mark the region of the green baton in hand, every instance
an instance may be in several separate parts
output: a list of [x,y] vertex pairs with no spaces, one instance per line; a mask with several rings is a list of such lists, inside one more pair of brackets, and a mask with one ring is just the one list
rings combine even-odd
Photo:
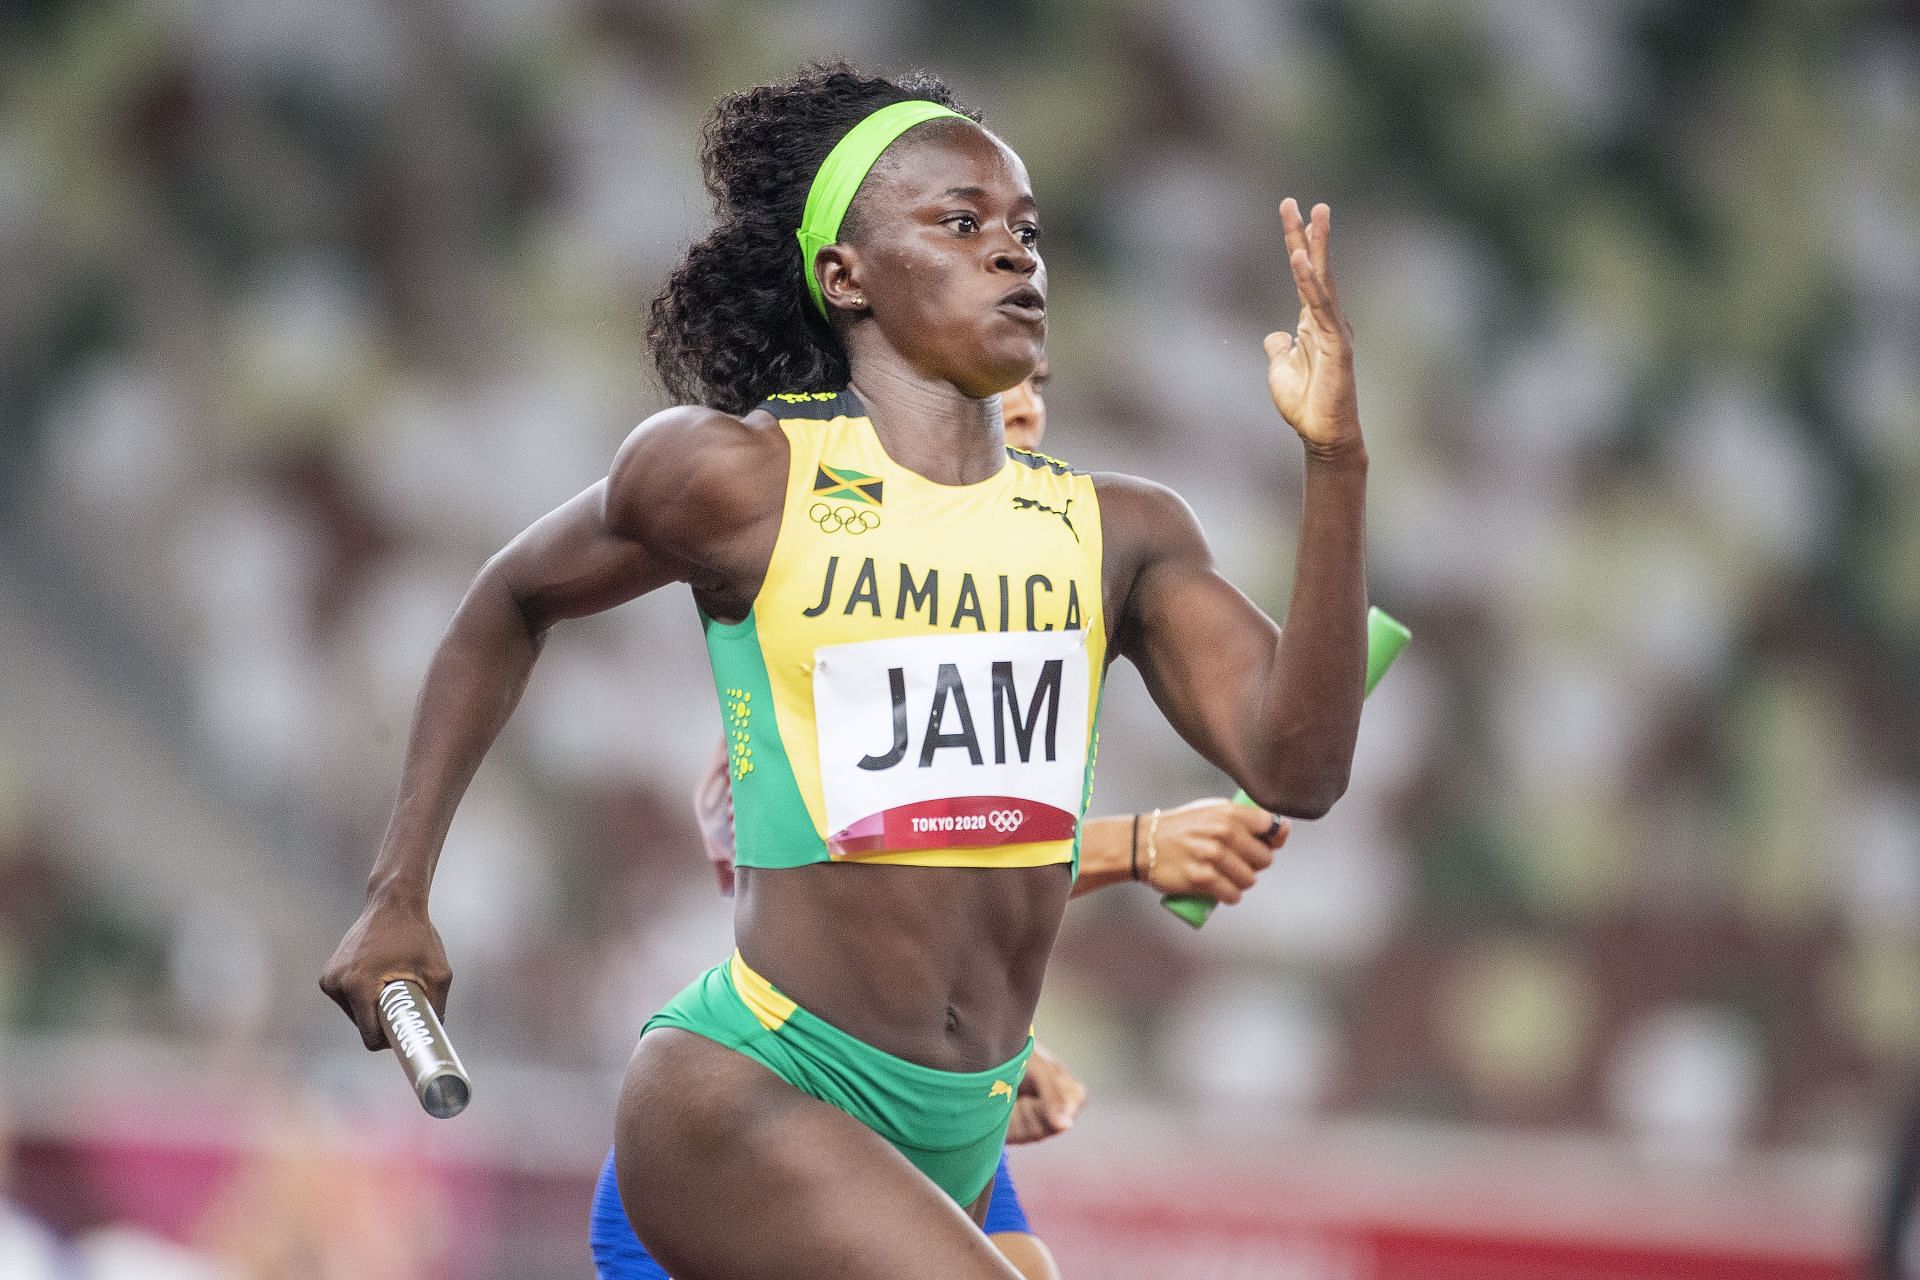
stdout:
[[[1370,608],[1367,619],[1367,668],[1365,691],[1369,695],[1412,638],[1411,630],[1375,606]],[[1168,910],[1197,929],[1203,926],[1218,903],[1214,898],[1198,894],[1170,894],[1162,897],[1161,902]],[[1235,803],[1250,805],[1255,804],[1244,790],[1237,790],[1233,798]]]

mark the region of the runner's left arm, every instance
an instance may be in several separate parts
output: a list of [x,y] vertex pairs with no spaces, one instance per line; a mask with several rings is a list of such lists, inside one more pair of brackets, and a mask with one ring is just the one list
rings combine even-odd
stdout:
[[1363,530],[1368,459],[1357,408],[1351,330],[1340,308],[1328,260],[1329,212],[1320,204],[1305,221],[1291,198],[1280,207],[1292,272],[1302,304],[1295,332],[1267,335],[1268,385],[1274,404],[1303,445],[1305,480],[1292,591],[1284,631],[1222,576],[1191,509],[1165,487],[1121,475],[1101,478],[1103,521],[1126,576],[1114,648],[1134,661],[1157,705],[1180,735],[1270,811],[1309,819],[1324,814],[1345,790],[1357,735],[1365,676],[1367,603]]

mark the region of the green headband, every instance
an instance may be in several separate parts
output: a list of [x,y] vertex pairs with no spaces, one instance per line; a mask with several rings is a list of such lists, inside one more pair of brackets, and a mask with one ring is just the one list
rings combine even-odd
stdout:
[[828,312],[815,270],[815,259],[820,249],[837,242],[842,221],[861,183],[882,154],[905,131],[918,124],[943,117],[967,118],[933,101],[911,100],[888,105],[863,118],[831,149],[812,182],[797,235],[803,255],[803,269],[809,293],[824,318]]

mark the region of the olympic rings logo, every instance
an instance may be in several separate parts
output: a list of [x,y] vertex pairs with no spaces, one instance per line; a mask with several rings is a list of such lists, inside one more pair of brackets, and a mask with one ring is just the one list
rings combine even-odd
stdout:
[[1024,813],[1020,810],[1003,810],[992,811],[988,816],[989,823],[997,831],[1003,834],[1010,834],[1021,826],[1024,820]]
[[857,535],[878,528],[881,522],[880,513],[871,509],[842,505],[836,506],[820,502],[812,505],[808,513],[810,519],[825,532],[829,534],[844,531]]

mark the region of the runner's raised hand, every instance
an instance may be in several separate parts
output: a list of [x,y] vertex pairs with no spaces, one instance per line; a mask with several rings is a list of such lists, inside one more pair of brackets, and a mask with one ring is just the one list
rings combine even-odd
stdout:
[[1268,386],[1277,409],[1310,450],[1330,456],[1363,449],[1353,369],[1352,330],[1341,310],[1329,259],[1330,211],[1326,204],[1314,205],[1309,220],[1303,221],[1297,202],[1289,196],[1279,207],[1293,277],[1301,304],[1295,332],[1275,331],[1263,340],[1268,359]]

